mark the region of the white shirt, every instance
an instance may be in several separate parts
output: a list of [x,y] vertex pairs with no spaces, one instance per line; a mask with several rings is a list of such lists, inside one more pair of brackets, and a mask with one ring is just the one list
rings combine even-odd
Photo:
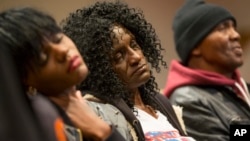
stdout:
[[140,122],[142,126],[142,130],[143,129],[146,141],[195,141],[193,138],[189,137],[180,136],[179,131],[172,126],[169,122],[167,118],[159,111],[156,111],[158,118],[155,118],[146,112],[142,110],[135,107],[136,110],[137,108],[138,113],[135,113],[135,114],[137,118]]

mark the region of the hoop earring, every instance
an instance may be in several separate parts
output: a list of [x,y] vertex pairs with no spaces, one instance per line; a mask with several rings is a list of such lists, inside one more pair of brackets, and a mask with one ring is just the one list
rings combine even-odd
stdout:
[[33,96],[37,94],[37,89],[31,86],[29,86],[28,89],[27,93],[29,94],[27,95],[32,95]]

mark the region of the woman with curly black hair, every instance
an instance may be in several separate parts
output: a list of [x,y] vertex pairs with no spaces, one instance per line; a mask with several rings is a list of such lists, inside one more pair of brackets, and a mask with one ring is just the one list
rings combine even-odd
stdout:
[[152,25],[145,20],[143,12],[134,8],[129,8],[127,4],[118,1],[116,2],[97,2],[92,6],[77,10],[69,15],[62,23],[63,30],[77,45],[89,69],[89,74],[86,80],[78,87],[86,93],[84,97],[88,99],[94,110],[106,121],[116,125],[118,129],[127,140],[138,140],[143,141],[158,138],[173,138],[177,139],[184,138],[192,140],[191,138],[185,136],[185,134],[172,107],[167,99],[159,93],[159,89],[154,77],[150,68],[154,69],[159,73],[162,65],[165,69],[167,65],[161,53],[163,49]]

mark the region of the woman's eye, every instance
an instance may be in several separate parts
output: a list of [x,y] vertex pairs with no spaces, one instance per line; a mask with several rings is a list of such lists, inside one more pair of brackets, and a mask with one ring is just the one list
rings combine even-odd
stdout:
[[59,37],[56,37],[55,42],[56,43],[60,43],[62,41],[63,37],[63,36]]
[[119,54],[116,54],[115,58],[118,59],[122,58],[122,54],[121,53],[117,53]]
[[57,44],[61,42],[64,36],[62,35],[64,34],[58,34],[54,36],[52,40],[53,43],[57,43]]
[[118,53],[114,56],[114,60],[116,63],[122,60],[123,56],[122,53],[118,52],[120,53]]
[[131,43],[131,47],[134,48],[140,48],[140,47],[136,41],[134,40],[132,40]]

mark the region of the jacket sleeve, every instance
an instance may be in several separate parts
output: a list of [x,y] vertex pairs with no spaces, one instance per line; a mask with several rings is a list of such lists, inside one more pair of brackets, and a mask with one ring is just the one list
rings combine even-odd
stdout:
[[107,141],[126,141],[123,137],[117,130],[115,127],[111,126],[112,130],[111,134],[110,135],[106,140]]
[[87,101],[89,105],[94,111],[97,115],[107,123],[110,125],[113,125],[116,129],[125,139],[126,140],[132,140],[133,136],[132,138],[131,130],[132,130],[129,126],[129,124],[125,118],[122,112],[118,109],[112,105],[110,104],[101,103],[92,101]]
[[183,107],[183,117],[186,128],[187,134],[192,137],[199,141],[228,141],[229,139],[229,132],[230,130],[228,126],[223,124],[216,114],[217,113],[213,107],[209,102],[206,97],[202,94],[202,90],[195,90],[189,87],[183,87],[175,90],[169,99],[173,105],[177,105]]
[[[111,126],[111,133],[107,139],[104,141],[126,141],[124,138],[117,130],[114,126]],[[93,141],[93,139],[85,138],[83,136],[83,140],[81,141]]]

